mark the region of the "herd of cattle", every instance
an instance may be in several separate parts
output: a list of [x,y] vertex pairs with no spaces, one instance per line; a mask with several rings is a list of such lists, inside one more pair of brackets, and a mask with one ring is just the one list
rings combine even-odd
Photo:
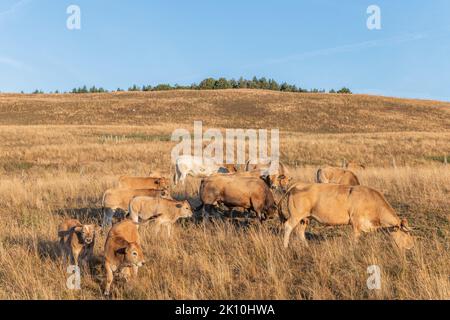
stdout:
[[[278,214],[284,228],[284,247],[288,247],[290,235],[296,227],[301,239],[306,245],[305,230],[311,218],[326,225],[352,225],[356,241],[361,233],[381,229],[387,230],[400,248],[409,249],[413,247],[413,240],[406,219],[400,219],[381,193],[369,187],[360,185],[356,172],[365,168],[355,163],[348,163],[345,168],[327,167],[318,169],[316,175],[316,183],[293,182],[287,167],[280,162],[276,172],[271,172],[271,159],[253,163],[249,160],[242,171],[232,165],[217,166],[214,162],[190,156],[181,156],[176,163],[173,181],[175,185],[183,183],[188,176],[202,177],[199,192],[200,206],[195,207],[187,200],[180,201],[172,198],[169,189],[172,183],[169,179],[158,174],[153,174],[147,177],[121,177],[118,182],[118,186],[105,192],[102,199],[103,213],[102,230],[109,228],[104,249],[104,264],[106,271],[105,295],[109,295],[114,275],[119,273],[126,279],[137,276],[138,268],[145,263],[139,235],[139,227],[151,221],[156,224],[155,229],[157,234],[164,225],[170,237],[172,227],[179,218],[192,218],[195,212],[207,221],[212,213],[215,217],[221,214],[217,206],[224,206],[230,210],[239,209],[258,218],[261,222]],[[96,234],[101,230],[100,226],[83,224],[74,218],[60,224],[58,231],[63,257],[70,260],[70,264],[88,263],[93,253]],[[113,224],[113,218],[118,216],[120,221]],[[285,199],[287,210],[282,210]]]

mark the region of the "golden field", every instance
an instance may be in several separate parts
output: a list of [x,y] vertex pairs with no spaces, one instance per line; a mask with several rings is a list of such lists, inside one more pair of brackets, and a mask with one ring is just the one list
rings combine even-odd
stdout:
[[[280,128],[282,160],[289,165],[296,180],[313,182],[316,168],[322,165],[340,165],[344,159],[364,163],[368,168],[358,174],[362,183],[382,191],[401,217],[406,217],[414,229],[416,248],[407,252],[399,251],[384,232],[363,235],[360,243],[353,243],[350,227],[331,228],[315,223],[308,229],[309,247],[303,247],[294,235],[289,249],[283,249],[279,220],[273,220],[261,225],[227,217],[214,223],[183,221],[176,226],[173,237],[169,239],[163,233],[156,237],[150,225],[140,229],[147,263],[140,271],[139,280],[128,285],[116,284],[112,298],[121,299],[450,299],[450,166],[443,164],[446,156],[450,158],[450,103],[357,95],[281,93],[257,90],[228,90],[224,91],[188,91],[63,95],[0,95],[0,299],[102,299],[104,274],[101,263],[105,235],[100,235],[96,244],[96,259],[90,272],[83,273],[80,291],[67,290],[66,285],[66,270],[60,259],[57,243],[57,226],[65,217],[78,217],[82,222],[101,221],[101,198],[103,191],[113,186],[119,175],[144,175],[156,169],[171,177],[170,152],[175,143],[169,140],[175,128],[192,129],[194,120],[203,120],[204,128]],[[379,265],[382,273],[382,289],[370,291],[366,285],[367,269],[371,265]],[[173,188],[173,195],[180,198],[195,197],[198,181],[192,178],[186,186]]]

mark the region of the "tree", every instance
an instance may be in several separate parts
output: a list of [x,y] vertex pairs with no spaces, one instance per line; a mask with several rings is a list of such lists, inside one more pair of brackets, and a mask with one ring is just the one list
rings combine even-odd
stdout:
[[341,89],[337,91],[337,93],[342,94],[352,94],[351,90],[349,88],[345,87],[341,88]]
[[215,88],[215,86],[216,80],[213,78],[206,78],[208,79],[204,79],[201,83],[200,81],[199,88],[201,90],[211,90]]
[[215,82],[214,89],[227,89],[231,88],[231,86],[227,79],[223,78],[220,78]]
[[133,86],[128,89],[128,91],[134,91],[132,92],[136,91],[140,91],[140,89],[135,83]]

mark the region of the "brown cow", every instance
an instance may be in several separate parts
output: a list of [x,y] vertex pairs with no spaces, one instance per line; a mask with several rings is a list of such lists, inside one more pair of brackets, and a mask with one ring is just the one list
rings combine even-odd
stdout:
[[84,225],[75,219],[68,219],[60,224],[58,228],[58,235],[60,239],[60,248],[65,262],[70,261],[69,263],[78,266],[82,263],[88,263],[93,255],[93,249],[95,245],[95,238],[99,228],[95,225]]
[[134,197],[139,196],[148,196],[165,197],[169,197],[168,192],[164,190],[138,189],[109,189],[104,193],[102,202],[103,212],[103,228],[112,224],[112,219],[116,210],[120,209],[127,213],[129,203]]
[[202,202],[203,212],[208,217],[210,209],[216,205],[223,204],[229,208],[237,207],[254,212],[261,221],[269,217],[273,216],[276,211],[276,206],[273,195],[271,191],[264,181],[258,178],[250,177],[237,177],[233,175],[217,175],[203,179],[200,188],[200,198]]
[[332,167],[324,167],[326,168],[321,168],[317,170],[316,177],[316,183],[332,183],[346,185],[360,185],[358,177],[351,171],[340,168]]
[[114,273],[121,273],[125,278],[128,281],[130,277],[137,278],[138,268],[142,266],[145,262],[143,252],[140,243],[140,239],[138,231],[137,224],[130,220],[126,220],[114,225],[109,232],[105,245],[105,261],[104,263],[106,271],[106,282],[104,294],[108,296],[110,294],[110,290],[114,277]]
[[138,223],[140,219],[145,221],[150,220],[156,220],[156,232],[158,235],[161,225],[165,225],[167,229],[168,235],[170,238],[172,225],[180,218],[190,218],[193,214],[192,209],[188,201],[178,201],[154,197],[147,197],[139,196],[141,197],[136,197],[130,202],[129,209],[130,219]]
[[127,189],[153,189],[157,190],[168,189],[170,183],[169,179],[162,177],[139,177],[123,176],[119,178],[119,183],[118,188]]
[[303,242],[306,243],[305,230],[310,217],[321,223],[329,225],[352,225],[356,241],[362,232],[369,232],[380,228],[384,228],[390,231],[395,243],[401,248],[409,249],[413,247],[413,240],[410,235],[407,221],[398,217],[395,211],[389,204],[380,192],[365,186],[354,186],[331,184],[309,184],[297,183],[284,195],[288,197],[287,203],[288,215],[284,215],[280,206],[284,196],[278,204],[280,217],[284,222],[285,231],[284,238],[284,245],[287,249],[291,232],[299,226],[299,233]]

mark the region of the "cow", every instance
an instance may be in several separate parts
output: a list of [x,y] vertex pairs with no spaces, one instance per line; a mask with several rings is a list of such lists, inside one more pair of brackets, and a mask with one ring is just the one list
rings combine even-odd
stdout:
[[199,157],[187,155],[182,155],[176,159],[174,179],[174,184],[176,185],[181,182],[184,182],[188,175],[196,177],[206,177],[216,173],[228,173],[227,169],[216,164],[214,160],[210,158],[204,157]]
[[163,189],[165,190],[168,189],[170,184],[169,179],[162,177],[141,177],[121,176],[119,180],[118,188],[127,189],[152,189],[156,190]]
[[106,281],[104,293],[106,296],[110,296],[110,290],[114,277],[114,273],[120,273],[124,276],[126,281],[128,281],[130,277],[136,278],[138,273],[138,268],[142,266],[145,262],[143,251],[141,247],[137,224],[130,220],[123,220],[123,221],[113,226],[109,232],[105,243],[104,254],[105,257],[104,264],[106,271]]
[[316,175],[316,183],[330,183],[346,185],[360,185],[358,177],[351,171],[345,169],[333,167],[324,167],[326,168],[321,168],[317,170]]
[[100,230],[95,224],[85,225],[81,224],[77,219],[67,219],[58,226],[58,236],[60,239],[59,243],[63,258],[65,262],[69,261],[70,264],[78,266],[83,263],[88,264],[93,255],[93,251],[95,244],[96,233]]
[[[382,228],[388,230],[398,247],[408,249],[414,247],[413,239],[410,234],[411,230],[406,219],[400,219],[393,208],[389,204],[380,192],[365,186],[355,186],[331,184],[311,184],[297,183],[290,188],[278,203],[278,207],[280,218],[284,223],[284,248],[288,247],[290,234],[297,226],[302,241],[306,244],[305,231],[310,218],[327,225],[352,225],[355,240],[359,239],[361,232],[369,232]],[[284,197],[287,197],[287,216],[283,212],[281,206]]]
[[145,221],[154,220],[156,221],[156,234],[158,234],[162,225],[164,225],[167,229],[168,236],[170,237],[172,225],[180,218],[189,218],[193,216],[193,211],[188,201],[179,201],[155,197],[150,197],[141,196],[133,198],[129,205],[129,218],[137,223],[141,220]]
[[203,179],[200,186],[199,195],[202,202],[202,210],[204,215],[209,216],[210,209],[219,204],[223,204],[229,208],[241,208],[255,213],[262,223],[267,217],[272,217],[276,212],[276,206],[273,195],[270,189],[263,180],[253,177],[237,177],[233,175],[217,175]]
[[103,214],[103,222],[102,226],[106,227],[112,224],[112,219],[117,210],[120,209],[127,213],[129,203],[134,197],[139,196],[148,196],[171,197],[166,190],[139,189],[134,189],[112,188],[114,189],[109,189],[104,193],[102,202]]

